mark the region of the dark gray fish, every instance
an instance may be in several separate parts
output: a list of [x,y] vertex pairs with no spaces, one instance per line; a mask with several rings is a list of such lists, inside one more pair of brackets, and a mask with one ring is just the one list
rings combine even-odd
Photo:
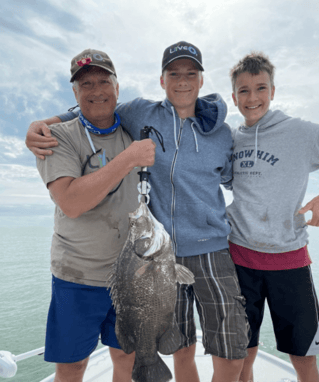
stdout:
[[172,374],[157,352],[164,354],[172,354],[178,350],[183,340],[183,336],[177,325],[175,317],[175,309],[177,290],[176,282],[188,284],[194,283],[193,274],[184,266],[176,264],[170,237],[162,225],[153,216],[145,203],[141,202],[137,210],[129,215],[130,226],[128,236],[122,251],[107,278],[107,284],[111,289],[112,297],[116,312],[116,325],[115,330],[119,344],[125,353],[129,354],[135,351],[136,353],[132,376],[133,382],[166,382],[172,379]]

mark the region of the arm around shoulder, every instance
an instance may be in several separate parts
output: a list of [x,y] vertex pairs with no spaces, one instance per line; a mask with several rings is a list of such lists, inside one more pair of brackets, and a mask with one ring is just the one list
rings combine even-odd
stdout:
[[53,154],[52,150],[47,149],[57,146],[58,144],[57,140],[53,136],[52,138],[51,132],[48,126],[55,123],[59,123],[62,121],[57,117],[53,117],[42,121],[36,121],[31,123],[28,130],[26,137],[25,143],[29,150],[33,152],[34,155],[40,159],[45,159],[45,155],[51,155]]

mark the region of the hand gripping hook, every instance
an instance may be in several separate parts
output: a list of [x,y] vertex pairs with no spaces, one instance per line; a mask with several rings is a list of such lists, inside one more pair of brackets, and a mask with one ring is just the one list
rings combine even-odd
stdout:
[[[138,197],[138,201],[141,202],[143,196],[144,196],[146,205],[147,204],[149,204],[150,198],[149,193],[151,189],[151,186],[148,181],[148,177],[151,173],[147,171],[147,167],[142,167],[140,172],[137,173],[140,175],[140,182],[137,187],[138,190],[140,195]],[[149,138],[149,134],[155,132],[156,135],[162,147],[164,152],[165,152],[162,135],[154,128],[151,126],[145,126],[144,128],[140,130],[140,140]]]

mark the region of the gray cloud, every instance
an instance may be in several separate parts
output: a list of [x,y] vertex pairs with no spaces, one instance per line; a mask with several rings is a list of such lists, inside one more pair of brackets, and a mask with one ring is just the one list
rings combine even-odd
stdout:
[[[197,45],[202,51],[205,70],[202,95],[214,92],[219,92],[228,104],[227,122],[235,127],[243,120],[232,102],[229,69],[244,55],[252,50],[263,50],[277,67],[275,79],[276,93],[271,108],[280,108],[286,113],[319,123],[317,108],[319,103],[319,74],[318,70],[319,54],[319,4],[317,0],[303,1],[253,0],[198,1],[140,0],[93,0],[12,0],[1,5],[0,88],[0,163],[8,165],[34,166],[35,161],[30,152],[22,147],[29,122],[62,113],[75,104],[69,81],[70,60],[76,54],[89,47],[106,51],[111,57],[116,67],[120,85],[120,101],[124,102],[138,96],[143,96],[154,100],[163,99],[165,95],[159,84],[162,54],[165,48],[175,42],[185,40]],[[33,178],[24,178],[11,187],[14,194],[23,183],[30,194],[35,196],[35,190],[30,185]]]

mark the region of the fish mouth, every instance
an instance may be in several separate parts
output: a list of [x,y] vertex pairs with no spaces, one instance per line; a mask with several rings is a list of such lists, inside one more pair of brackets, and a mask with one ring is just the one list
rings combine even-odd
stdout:
[[152,237],[152,233],[149,233],[140,237],[139,238],[140,240],[147,239]]
[[145,202],[141,201],[139,206],[134,212],[130,213],[129,214],[129,218],[133,220],[137,220],[138,219],[142,216],[144,215],[145,217],[148,213],[148,208]]
[[162,248],[171,240],[168,234],[165,230],[163,225],[155,219],[145,202],[141,201],[139,206],[133,213],[129,213],[129,217],[133,222],[144,216],[151,221],[151,227],[152,227],[150,231],[144,231],[140,237],[136,237],[136,241],[150,240],[151,242],[149,247],[142,254],[139,250],[139,256],[142,255],[143,259],[156,257],[156,255],[160,253]]

